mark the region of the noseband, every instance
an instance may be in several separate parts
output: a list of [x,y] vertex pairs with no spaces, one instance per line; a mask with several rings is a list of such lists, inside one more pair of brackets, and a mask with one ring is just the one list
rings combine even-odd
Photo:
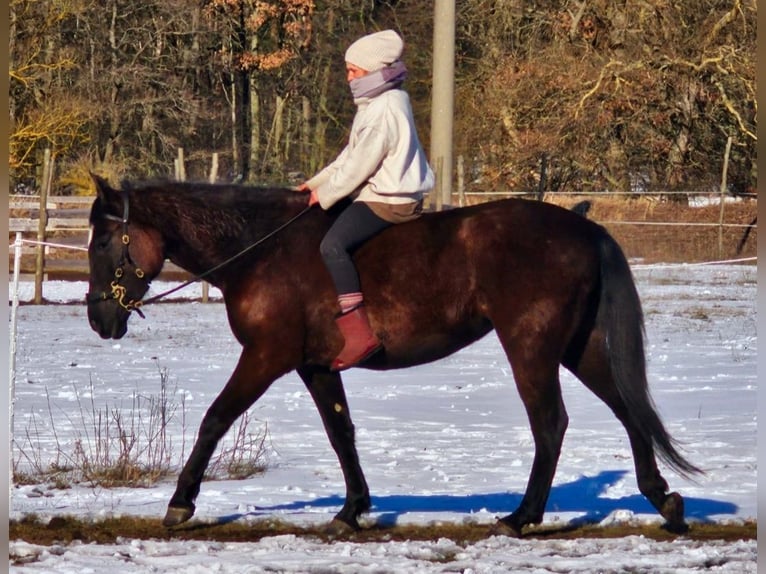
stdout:
[[121,255],[114,272],[114,279],[110,285],[112,292],[86,293],[86,303],[94,303],[114,299],[124,309],[129,312],[136,311],[142,318],[146,318],[141,310],[142,301],[133,299],[125,301],[127,294],[127,288],[119,283],[124,278],[126,266],[132,267],[134,273],[137,278],[145,282],[148,289],[149,281],[145,281],[145,273],[131,258],[129,250],[130,239],[128,231],[129,209],[129,201],[128,192],[122,193],[123,201],[123,217],[107,214],[103,215],[107,219],[122,223],[122,233],[121,237],[122,249]]

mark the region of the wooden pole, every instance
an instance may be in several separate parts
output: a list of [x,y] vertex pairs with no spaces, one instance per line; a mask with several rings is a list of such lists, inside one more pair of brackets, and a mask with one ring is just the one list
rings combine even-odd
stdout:
[[177,158],[174,163],[175,167],[175,176],[178,181],[185,181],[186,179],[184,152],[184,148],[178,148],[178,152]]
[[[17,326],[18,292],[21,261],[22,243],[22,233],[17,231],[15,242],[13,277],[13,290],[10,320],[9,373],[9,453],[13,453],[14,419],[16,364]],[[9,462],[9,511],[12,511],[13,471],[13,464]],[[12,460],[12,454],[10,458]]]
[[45,248],[47,220],[47,201],[53,166],[50,149],[45,149],[44,156],[43,174],[40,189],[40,197],[39,212],[36,253],[35,276],[34,303],[41,304],[43,299],[43,289],[45,258]]
[[212,158],[211,170],[209,176],[209,183],[213,184],[217,182],[219,163],[219,156],[217,152],[214,152]]
[[720,260],[724,257],[723,240],[724,208],[725,204],[725,198],[727,187],[727,177],[729,158],[732,142],[732,138],[730,135],[727,140],[724,157],[720,190],[719,230],[718,243],[718,256]]
[[543,152],[541,159],[540,178],[538,188],[538,192],[537,197],[538,201],[543,201],[545,196],[545,190],[547,182],[547,154]]
[[437,210],[451,203],[453,160],[454,81],[455,35],[455,0],[439,0],[434,3],[433,60],[430,157],[431,163],[435,168],[437,187],[434,192],[438,191]]
[[[208,179],[209,183],[213,184],[217,181],[218,163],[218,153],[214,152],[212,157],[212,161],[210,174]],[[202,302],[207,303],[209,300],[209,283],[206,281],[202,281]]]

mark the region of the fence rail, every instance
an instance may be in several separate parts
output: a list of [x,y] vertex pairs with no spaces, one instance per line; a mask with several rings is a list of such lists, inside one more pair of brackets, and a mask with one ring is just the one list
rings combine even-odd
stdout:
[[[20,250],[19,273],[25,277],[34,276],[35,286],[34,303],[43,303],[43,283],[50,279],[82,279],[88,276],[87,249],[90,207],[95,198],[91,196],[48,196],[42,195],[9,195],[9,272],[13,269],[16,240],[13,236],[20,233],[22,244]],[[162,279],[186,279],[190,275],[176,266],[168,263],[161,274]]]
[[[22,251],[21,273],[28,276],[34,272],[36,285],[35,303],[42,303],[42,282],[49,278],[66,279],[72,278],[83,279],[88,275],[87,256],[84,251],[87,246],[90,208],[94,198],[87,196],[41,196],[9,195],[9,235],[11,244],[15,233],[21,233],[24,239]],[[631,246],[655,242],[667,241],[672,228],[685,227],[683,241],[703,242],[708,245],[718,243],[718,249],[708,249],[710,260],[727,258],[721,247],[725,233],[729,244],[742,237],[753,243],[757,229],[756,220],[757,198],[744,200],[753,206],[747,210],[748,216],[725,220],[722,202],[720,213],[713,201],[706,203],[714,209],[708,209],[708,219],[701,221],[664,221],[648,218],[644,220],[626,213],[624,217],[602,216],[598,221],[616,235],[621,243],[628,242]],[[588,193],[570,193],[558,192],[545,195],[544,200],[587,198],[595,202],[599,199],[619,198],[624,200],[627,194],[610,192]],[[653,208],[668,202],[660,196],[668,194],[685,195],[690,198],[722,199],[717,192],[672,192],[638,196]],[[496,199],[500,197],[525,197],[538,198],[537,194],[506,191],[466,193],[461,203],[467,198]],[[174,280],[186,280],[189,274],[168,262],[163,269],[162,278]],[[691,238],[695,234],[704,234],[704,238]],[[9,258],[9,271],[13,268]]]

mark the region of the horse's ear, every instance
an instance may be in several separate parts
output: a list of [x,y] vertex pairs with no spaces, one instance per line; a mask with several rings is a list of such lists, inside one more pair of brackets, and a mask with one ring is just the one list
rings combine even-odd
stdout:
[[110,187],[107,181],[103,178],[92,172],[90,172],[90,176],[92,180],[97,196],[103,200],[101,201],[107,201],[108,195],[113,191]]
[[110,213],[114,215],[121,215],[123,207],[122,197],[119,190],[116,190],[111,187],[107,180],[91,172],[90,175],[93,181],[97,197],[97,201],[93,205],[99,204],[99,208],[102,213]]

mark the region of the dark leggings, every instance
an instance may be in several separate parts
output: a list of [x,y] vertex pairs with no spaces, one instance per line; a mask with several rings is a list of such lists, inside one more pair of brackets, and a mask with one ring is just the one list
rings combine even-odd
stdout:
[[351,255],[360,245],[392,224],[376,215],[364,202],[355,201],[342,212],[327,232],[320,245],[320,252],[324,262],[332,277],[338,295],[361,292],[361,288],[358,274],[352,260]]

